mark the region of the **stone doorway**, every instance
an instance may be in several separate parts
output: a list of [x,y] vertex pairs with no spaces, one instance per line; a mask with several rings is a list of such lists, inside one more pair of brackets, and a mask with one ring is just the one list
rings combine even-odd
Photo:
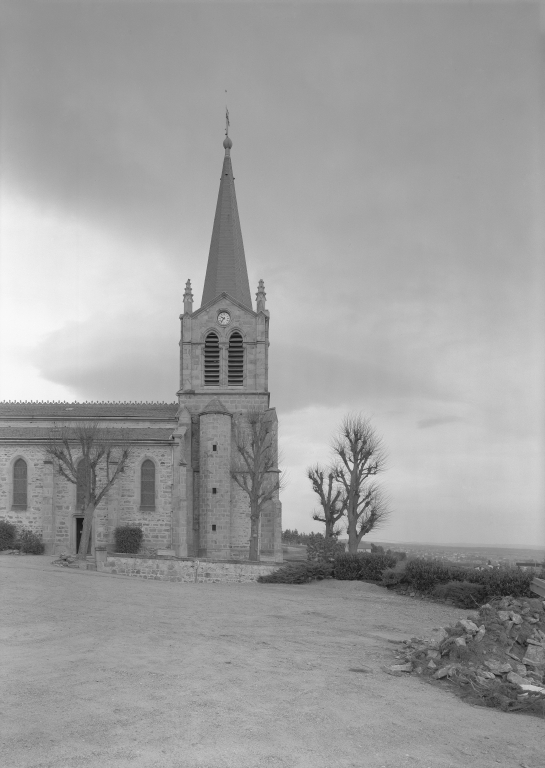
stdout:
[[[83,529],[83,524],[84,520],[83,516],[79,516],[75,518],[76,522],[76,553],[78,552],[82,533]],[[93,531],[91,526],[91,532],[89,540],[87,555],[92,555],[92,543]]]

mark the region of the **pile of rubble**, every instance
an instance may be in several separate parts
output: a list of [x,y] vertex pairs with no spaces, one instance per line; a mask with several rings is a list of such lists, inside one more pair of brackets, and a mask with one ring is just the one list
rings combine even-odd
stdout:
[[478,610],[468,613],[467,618],[459,620],[455,626],[433,630],[431,636],[404,641],[404,649],[397,656],[404,661],[384,669],[391,674],[415,673],[434,681],[444,681],[452,684],[462,696],[477,704],[498,707],[504,710],[523,710],[545,716],[545,603],[542,599],[506,597],[490,601]]
[[70,555],[66,553],[59,554],[58,560],[53,560],[51,564],[63,567],[68,567],[79,568],[77,560],[75,556]]

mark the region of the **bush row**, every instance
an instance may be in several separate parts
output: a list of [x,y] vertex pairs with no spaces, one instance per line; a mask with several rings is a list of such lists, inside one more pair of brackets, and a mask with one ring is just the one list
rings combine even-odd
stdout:
[[343,554],[336,555],[332,562],[321,560],[293,563],[289,563],[268,575],[259,577],[258,581],[262,583],[305,583],[314,579],[333,578],[341,580],[359,580],[380,581],[383,569],[395,566],[396,560],[392,555],[382,554]]
[[530,596],[530,584],[534,576],[532,572],[523,571],[515,567],[505,567],[479,570],[446,565],[436,560],[427,560],[423,558],[417,558],[408,562],[404,571],[400,576],[400,581],[409,584],[418,591],[431,593],[438,585],[460,582],[480,585],[482,589],[476,591],[479,596],[484,596],[484,602],[496,596],[512,595],[514,597],[525,597]]
[[43,554],[45,548],[40,536],[29,530],[23,528],[18,530],[15,525],[6,521],[0,521],[0,550],[15,549],[19,550],[27,554]]

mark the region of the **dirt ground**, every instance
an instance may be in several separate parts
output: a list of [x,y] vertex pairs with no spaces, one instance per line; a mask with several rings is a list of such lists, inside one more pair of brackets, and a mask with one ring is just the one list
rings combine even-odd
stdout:
[[457,620],[464,611],[400,596],[366,583],[328,581],[299,586],[162,583],[54,567],[50,557],[1,556],[0,561],[1,596],[0,601],[2,679],[0,700],[2,740],[1,768],[349,768],[485,768],[503,766],[544,767],[545,724],[542,719],[470,706],[445,690],[427,684],[415,676],[391,677],[380,666],[394,662],[392,640],[401,640]]

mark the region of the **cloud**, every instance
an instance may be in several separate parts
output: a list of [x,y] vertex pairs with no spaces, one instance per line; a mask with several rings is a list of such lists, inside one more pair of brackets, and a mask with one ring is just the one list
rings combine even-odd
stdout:
[[178,377],[179,365],[176,332],[164,334],[163,316],[141,315],[136,324],[118,316],[92,318],[86,323],[71,323],[45,336],[33,356],[39,368],[40,375],[46,380],[69,387],[81,400],[158,401],[174,402],[179,385]]
[[443,417],[434,417],[426,418],[418,420],[417,425],[419,429],[426,429],[432,427],[458,422],[462,422],[465,420],[460,417],[454,416],[445,416]]

